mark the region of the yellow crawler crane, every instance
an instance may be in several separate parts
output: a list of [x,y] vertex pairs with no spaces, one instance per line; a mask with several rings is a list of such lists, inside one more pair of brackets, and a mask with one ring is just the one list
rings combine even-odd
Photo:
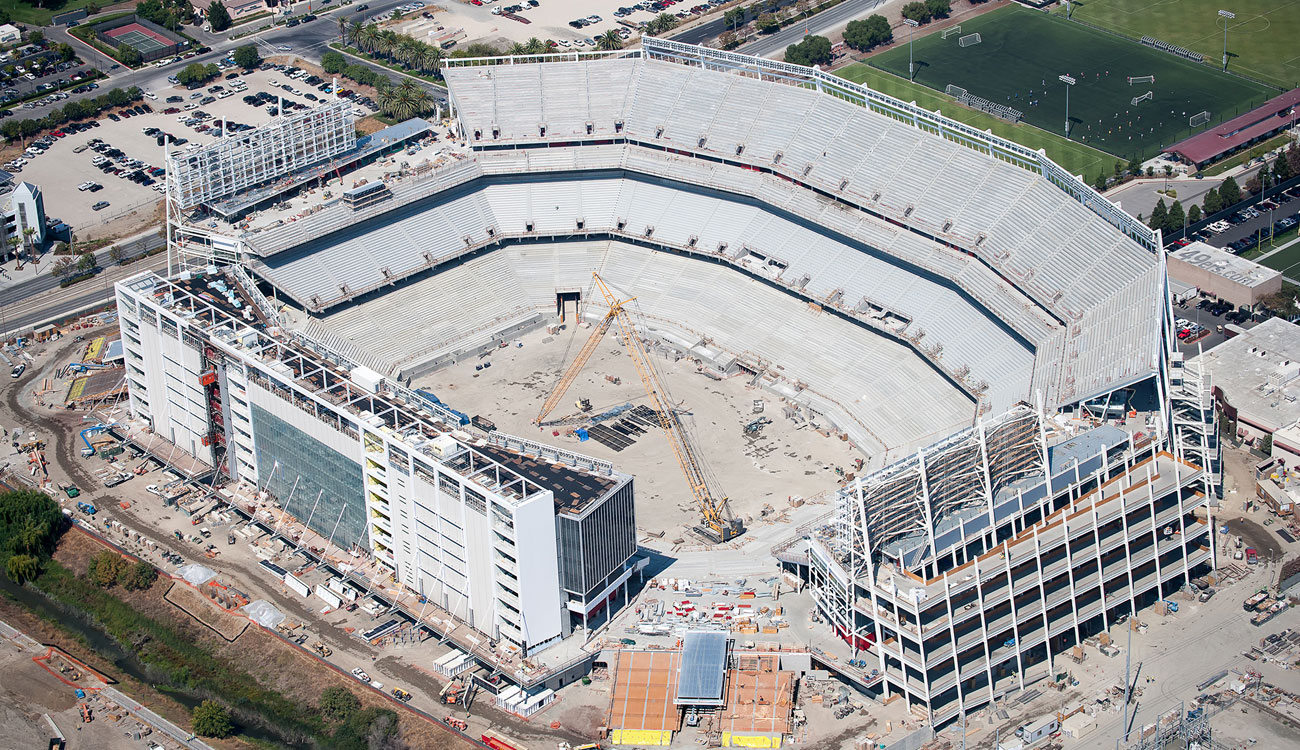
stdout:
[[635,298],[620,300],[597,274],[593,273],[594,282],[609,307],[608,313],[594,328],[591,334],[546,400],[534,422],[540,424],[560,402],[611,326],[617,324],[627,351],[633,361],[646,392],[703,517],[703,525],[698,529],[716,542],[727,542],[743,533],[744,529],[740,521],[731,515],[726,497],[712,489],[704,468],[635,330],[627,305]]

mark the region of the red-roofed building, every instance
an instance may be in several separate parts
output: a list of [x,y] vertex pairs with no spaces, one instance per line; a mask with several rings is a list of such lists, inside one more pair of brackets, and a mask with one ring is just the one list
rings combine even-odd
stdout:
[[1173,154],[1198,169],[1274,135],[1296,124],[1297,107],[1300,103],[1300,87],[1273,99],[1261,106],[1211,129],[1191,137],[1164,149],[1165,153]]

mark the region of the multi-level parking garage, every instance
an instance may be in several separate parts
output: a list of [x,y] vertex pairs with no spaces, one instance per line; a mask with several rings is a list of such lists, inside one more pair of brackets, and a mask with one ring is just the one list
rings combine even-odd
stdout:
[[589,298],[592,271],[638,303],[643,336],[672,343],[721,373],[747,372],[782,397],[822,414],[868,455],[867,473],[839,491],[834,518],[779,556],[809,577],[820,609],[837,633],[879,672],[862,680],[943,722],[1037,677],[1054,653],[1181,585],[1211,558],[1206,505],[1217,463],[1208,385],[1171,352],[1164,264],[1155,234],[1037,153],[819,71],[651,39],[635,53],[455,61],[444,73],[467,152],[462,158],[239,239],[254,272],[303,309],[306,334],[398,381],[426,374],[554,317],[564,301],[583,296],[584,315],[601,317],[603,300]]

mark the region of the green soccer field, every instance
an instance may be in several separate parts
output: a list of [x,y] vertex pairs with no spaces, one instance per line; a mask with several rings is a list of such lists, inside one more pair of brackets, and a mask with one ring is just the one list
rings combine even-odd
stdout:
[[[1218,63],[1222,57],[1224,40],[1223,19],[1218,16],[1219,9],[1231,11],[1237,16],[1228,22],[1229,70],[1264,80],[1289,90],[1300,84],[1300,0],[1140,0],[1085,0],[1074,4],[1073,17],[1136,38],[1146,35],[1201,53],[1212,63]],[[1055,11],[1064,15],[1065,9],[1061,6]]]
[[[1245,112],[1279,93],[1277,89],[1242,79],[1049,14],[1012,5],[962,23],[961,37],[979,33],[981,42],[964,48],[958,45],[958,34],[942,40],[937,33],[914,40],[915,81],[939,91],[956,84],[976,96],[1022,111],[1023,121],[1053,133],[1064,134],[1066,112],[1066,85],[1057,78],[1066,73],[1078,81],[1069,91],[1070,138],[1126,159],[1150,159],[1164,147],[1212,125]],[[907,77],[909,45],[902,44],[869,60],[873,66]],[[1192,128],[1188,118],[1204,110],[1211,113],[1210,123]],[[1154,76],[1156,81],[1130,84],[1129,76]],[[1131,100],[1150,91],[1153,98],[1135,105]]]

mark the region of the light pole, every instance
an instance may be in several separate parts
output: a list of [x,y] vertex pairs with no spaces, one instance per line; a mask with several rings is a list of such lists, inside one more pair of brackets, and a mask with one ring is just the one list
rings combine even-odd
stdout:
[[1066,84],[1065,95],[1065,135],[1067,139],[1069,138],[1070,126],[1070,121],[1068,113],[1068,93],[1071,87],[1076,84],[1076,79],[1068,75],[1060,75],[1059,80]]
[[909,30],[909,81],[914,81],[914,69],[912,49],[913,29],[919,26],[918,22],[912,19],[904,19],[904,24],[908,26]]
[[1228,28],[1228,22],[1235,18],[1235,13],[1225,10],[1219,10],[1218,15],[1224,18],[1224,49],[1222,61],[1224,71],[1226,71],[1228,64],[1227,42]]

